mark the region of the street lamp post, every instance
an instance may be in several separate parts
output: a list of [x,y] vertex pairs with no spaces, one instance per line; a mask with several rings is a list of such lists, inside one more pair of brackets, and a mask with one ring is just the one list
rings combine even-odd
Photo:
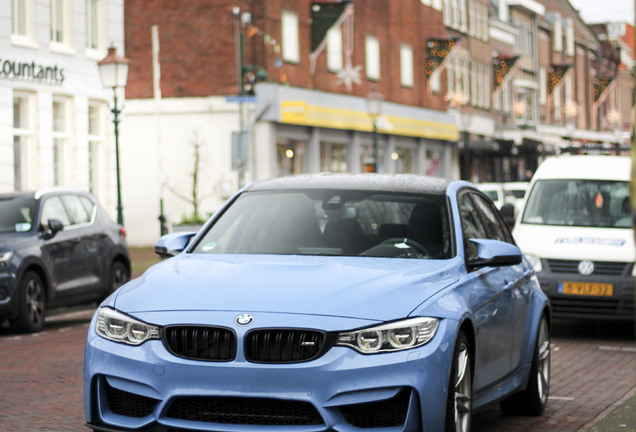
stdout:
[[120,166],[119,159],[119,115],[121,111],[118,106],[117,88],[125,88],[127,80],[129,61],[125,58],[117,55],[115,47],[110,47],[105,58],[98,62],[98,66],[102,83],[104,88],[112,88],[113,92],[113,107],[111,111],[114,115],[113,119],[115,139],[116,167],[117,193],[117,223],[123,226],[123,211],[121,197]]
[[372,119],[373,127],[373,150],[374,168],[373,172],[375,173],[379,172],[378,167],[379,163],[378,148],[377,117],[380,115],[382,106],[383,98],[382,94],[375,90],[368,94],[366,98],[367,106],[367,110]]

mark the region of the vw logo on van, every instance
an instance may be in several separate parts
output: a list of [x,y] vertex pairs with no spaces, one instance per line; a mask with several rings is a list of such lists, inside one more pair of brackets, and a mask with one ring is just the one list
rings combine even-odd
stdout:
[[254,317],[250,314],[241,314],[236,317],[235,321],[238,325],[242,326],[246,326],[251,324],[254,320]]
[[586,260],[585,261],[581,261],[578,266],[578,270],[581,275],[586,276],[591,275],[594,271],[594,266],[593,262]]

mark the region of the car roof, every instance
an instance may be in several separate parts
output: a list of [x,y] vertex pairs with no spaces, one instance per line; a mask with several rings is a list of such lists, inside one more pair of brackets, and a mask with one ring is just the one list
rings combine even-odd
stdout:
[[312,174],[296,175],[258,181],[247,187],[247,191],[294,190],[318,189],[363,190],[425,194],[445,194],[447,187],[451,182],[441,178],[409,174],[398,174],[394,175],[365,173],[361,174],[319,173],[321,174]]
[[532,180],[534,181],[541,179],[579,179],[610,180],[629,181],[631,168],[631,158],[624,156],[580,155],[566,155],[547,159],[539,166]]
[[3,193],[0,193],[0,198],[5,200],[10,199],[22,198],[27,199],[39,199],[44,196],[51,194],[77,194],[85,196],[90,198],[94,201],[94,197],[89,193],[80,189],[57,187],[53,188],[49,188],[36,191],[19,191]]

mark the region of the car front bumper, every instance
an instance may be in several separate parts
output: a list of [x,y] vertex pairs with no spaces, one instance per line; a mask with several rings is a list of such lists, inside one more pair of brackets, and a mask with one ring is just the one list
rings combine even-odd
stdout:
[[[634,320],[636,316],[635,307],[635,279],[632,275],[633,263],[602,263],[604,270],[602,274],[595,273],[585,277],[577,272],[578,261],[554,260],[542,259],[543,270],[537,274],[542,289],[550,299],[552,307],[552,315],[555,317],[614,320]],[[566,294],[562,285],[567,282],[586,284],[594,284],[611,285],[611,295],[607,295],[607,291],[597,291],[595,295],[583,294]]]
[[449,372],[457,324],[449,320],[441,320],[435,336],[428,344],[414,349],[384,354],[362,355],[350,348],[335,346],[317,359],[308,362],[280,364],[259,364],[246,361],[241,346],[243,329],[236,328],[239,343],[236,358],[228,362],[205,362],[176,357],[167,350],[161,341],[155,340],[133,347],[109,341],[95,334],[93,319],[86,343],[84,378],[85,414],[88,426],[96,430],[111,431],[144,430],[160,432],[169,430],[240,431],[357,431],[361,428],[394,432],[443,429]]

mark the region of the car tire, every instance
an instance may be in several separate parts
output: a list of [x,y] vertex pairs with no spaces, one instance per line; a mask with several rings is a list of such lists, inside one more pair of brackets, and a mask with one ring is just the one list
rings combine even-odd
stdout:
[[504,414],[511,415],[526,415],[537,416],[542,414],[547,404],[550,384],[550,337],[549,328],[546,317],[544,315],[540,321],[527,388],[502,401],[500,405]]
[[44,325],[46,309],[45,304],[45,287],[39,275],[35,272],[31,271],[26,271],[22,278],[19,287],[19,301],[17,317],[11,321],[11,326],[15,331],[22,332],[37,332],[41,331]]
[[104,298],[105,298],[115,291],[121,286],[130,280],[130,275],[128,270],[126,266],[120,261],[114,261],[111,267],[109,279],[109,284],[105,293]]
[[453,354],[447,399],[446,409],[445,432],[469,432],[471,427],[472,413],[472,366],[470,348],[468,341],[463,332],[459,332]]

